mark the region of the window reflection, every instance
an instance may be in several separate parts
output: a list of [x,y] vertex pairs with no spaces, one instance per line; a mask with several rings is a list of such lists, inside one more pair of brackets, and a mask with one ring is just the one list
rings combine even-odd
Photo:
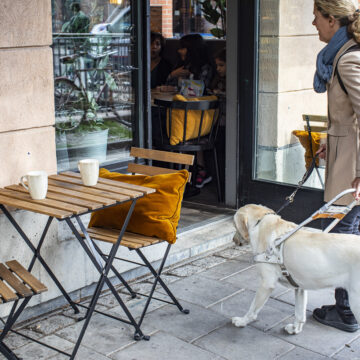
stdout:
[[131,6],[129,1],[117,1],[91,0],[83,1],[53,0],[53,32],[54,90],[56,125],[56,137],[58,168],[59,171],[75,168],[79,158],[97,158],[103,164],[117,162],[128,156],[128,152],[133,136],[134,94],[133,82],[135,69],[132,64],[134,63],[134,45],[131,41]]

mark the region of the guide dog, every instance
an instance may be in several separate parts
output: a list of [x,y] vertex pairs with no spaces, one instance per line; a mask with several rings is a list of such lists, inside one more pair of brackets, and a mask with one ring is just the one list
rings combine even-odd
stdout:
[[[290,334],[297,334],[301,332],[306,320],[307,290],[342,287],[348,291],[351,308],[357,320],[360,321],[360,238],[355,235],[317,232],[312,232],[305,229],[301,229],[285,241],[283,252],[284,265],[299,287],[295,289],[295,322],[285,326],[285,331]],[[241,238],[250,243],[254,255],[264,253],[269,246],[277,239],[298,225],[284,220],[272,210],[262,205],[249,204],[239,209],[234,216],[235,226],[238,234],[235,234],[235,238]],[[279,264],[267,263],[257,263],[256,265],[260,279],[260,283],[253,301],[246,315],[242,317],[232,317],[232,323],[238,327],[244,327],[256,319],[258,314],[270,296],[279,280],[283,285],[294,289],[283,276]]]

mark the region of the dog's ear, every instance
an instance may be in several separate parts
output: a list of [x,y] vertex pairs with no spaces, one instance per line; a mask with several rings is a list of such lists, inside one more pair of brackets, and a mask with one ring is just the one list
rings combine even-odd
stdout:
[[249,240],[248,227],[248,219],[246,214],[240,210],[239,210],[235,213],[234,217],[234,221],[237,231],[243,239],[247,241]]

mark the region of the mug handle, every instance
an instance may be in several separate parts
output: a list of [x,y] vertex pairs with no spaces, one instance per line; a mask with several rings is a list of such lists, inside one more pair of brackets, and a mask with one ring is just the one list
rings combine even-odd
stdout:
[[29,190],[28,186],[24,183],[23,179],[25,178],[26,179],[27,178],[25,174],[24,177],[23,175],[20,179],[20,184],[27,190]]

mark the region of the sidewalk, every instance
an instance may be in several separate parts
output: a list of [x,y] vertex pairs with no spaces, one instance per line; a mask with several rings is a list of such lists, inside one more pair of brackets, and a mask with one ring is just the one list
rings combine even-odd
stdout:
[[[259,315],[258,320],[245,328],[236,328],[231,323],[231,317],[243,315],[247,310],[255,293],[257,280],[256,273],[249,247],[240,247],[232,245],[218,249],[199,257],[188,259],[174,267],[166,269],[164,279],[185,308],[191,310],[189,315],[181,314],[176,307],[155,300],[151,303],[150,310],[144,321],[142,328],[145,334],[151,335],[150,341],[134,342],[133,337],[133,330],[127,325],[98,314],[93,316],[76,359],[97,360],[172,360],[193,359],[200,360],[279,359],[283,360],[360,359],[360,331],[355,333],[347,333],[318,324],[311,318],[311,312],[316,306],[333,303],[333,290],[309,291],[308,321],[300,335],[287,335],[282,328],[291,321],[294,313],[294,299],[293,292],[283,287],[277,288]],[[50,344],[65,350],[72,348],[82,322],[76,322],[76,317],[70,309],[66,308],[53,312],[26,325],[22,331]],[[69,359],[66,357],[11,333],[5,342],[12,348],[16,348],[15,354],[25,359]],[[111,294],[106,292],[99,298],[98,309],[109,311],[118,315],[122,312]],[[133,314],[138,315],[146,299],[132,299],[123,295]],[[140,292],[150,292],[150,284],[146,277],[133,286]],[[162,292],[158,292],[156,297],[163,297]]]

